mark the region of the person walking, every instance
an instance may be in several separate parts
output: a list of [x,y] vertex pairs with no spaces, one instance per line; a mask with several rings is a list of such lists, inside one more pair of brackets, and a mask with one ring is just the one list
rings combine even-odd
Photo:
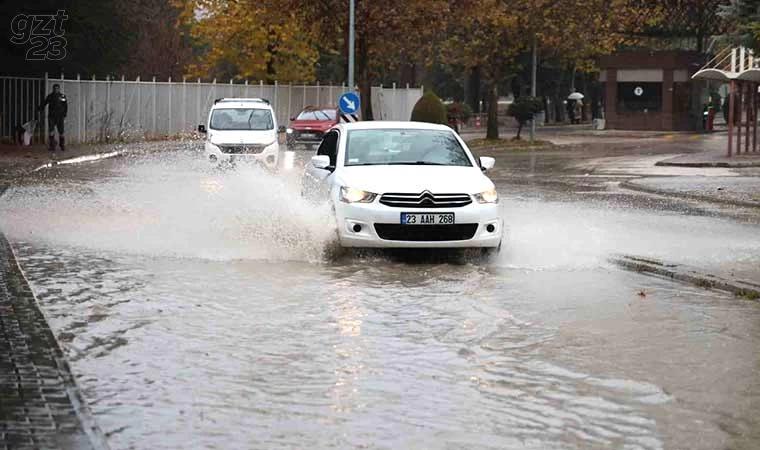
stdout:
[[583,110],[583,103],[579,98],[575,103],[574,108],[574,112],[575,120],[577,124],[580,124],[582,120]]
[[48,95],[38,109],[38,111],[43,111],[46,105],[48,108],[48,136],[49,134],[48,149],[52,157],[55,153],[56,147],[54,137],[54,129],[58,131],[58,143],[62,153],[65,149],[64,120],[66,117],[68,108],[66,96],[60,90],[59,84],[53,84],[53,92]]

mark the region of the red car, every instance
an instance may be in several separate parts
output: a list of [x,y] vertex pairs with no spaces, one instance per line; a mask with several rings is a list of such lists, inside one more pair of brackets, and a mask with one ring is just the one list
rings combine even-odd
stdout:
[[321,107],[309,106],[299,113],[297,117],[291,119],[286,130],[287,136],[286,141],[288,146],[303,145],[316,145],[320,143],[324,134],[333,126],[339,122],[338,116],[337,107]]

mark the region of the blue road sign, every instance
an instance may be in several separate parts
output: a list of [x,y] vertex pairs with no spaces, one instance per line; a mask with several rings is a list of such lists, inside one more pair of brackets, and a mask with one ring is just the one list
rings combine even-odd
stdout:
[[356,93],[352,92],[348,92],[341,95],[338,102],[340,110],[345,114],[354,114],[359,110],[360,106],[360,98]]

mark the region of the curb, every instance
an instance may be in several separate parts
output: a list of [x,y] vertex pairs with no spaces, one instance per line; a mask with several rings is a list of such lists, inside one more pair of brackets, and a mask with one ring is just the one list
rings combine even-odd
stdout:
[[115,151],[104,153],[98,153],[74,157],[61,160],[55,160],[42,165],[31,170],[31,172],[37,172],[41,170],[63,165],[74,164],[99,161],[105,159],[123,156],[128,152],[124,150],[115,150]]
[[655,164],[655,166],[666,167],[676,167],[699,168],[741,168],[760,167],[760,161],[756,162],[755,161],[749,162],[676,162],[660,161]]
[[617,255],[610,258],[611,262],[625,269],[680,281],[708,289],[714,289],[730,293],[738,297],[754,300],[760,300],[760,284],[737,279],[727,279],[714,275],[701,272],[696,268],[684,265],[669,263],[649,258],[645,258],[626,255]]
[[745,201],[739,200],[717,198],[705,195],[697,194],[685,193],[642,186],[630,181],[625,181],[618,184],[622,188],[640,192],[665,196],[677,197],[725,205],[754,208],[760,208],[760,202]]

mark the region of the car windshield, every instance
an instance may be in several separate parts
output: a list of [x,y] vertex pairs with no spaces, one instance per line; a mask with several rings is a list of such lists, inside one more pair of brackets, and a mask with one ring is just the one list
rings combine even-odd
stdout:
[[226,108],[222,109],[217,109],[213,110],[210,123],[210,128],[217,130],[270,130],[274,129],[274,124],[272,114],[268,109],[252,108]]
[[452,132],[439,130],[395,129],[373,129],[371,130],[353,130],[348,132],[345,161],[345,166],[376,165],[433,165],[456,166],[473,166],[466,152]]
[[320,110],[307,110],[303,111],[297,116],[296,120],[334,121],[336,118],[336,111],[332,109],[322,109]]

